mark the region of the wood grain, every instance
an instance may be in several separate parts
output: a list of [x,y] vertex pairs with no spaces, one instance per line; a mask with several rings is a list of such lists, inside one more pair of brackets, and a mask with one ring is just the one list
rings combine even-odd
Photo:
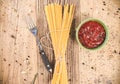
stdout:
[[[71,29],[70,35],[66,52],[67,69],[68,73],[68,78],[69,84],[120,84],[120,33],[119,35],[120,29],[120,1],[118,0],[65,0],[60,0],[62,4],[67,1],[69,2],[67,3],[72,3],[76,4],[76,9],[73,22]],[[0,0],[0,84],[29,84],[33,81],[34,76],[37,72],[39,73],[37,79],[35,83],[38,84],[50,84],[52,78],[52,74],[49,74],[45,68],[45,67],[42,62],[41,58],[38,52],[38,47],[36,46],[36,42],[34,37],[28,30],[24,18],[25,15],[29,15],[31,16],[38,27],[39,34],[38,34],[41,39],[44,36],[49,33],[49,31],[46,19],[44,10],[44,6],[50,2],[57,2],[54,0]],[[79,24],[80,22],[89,17],[97,18],[101,20],[108,26],[109,38],[105,46],[100,49],[96,51],[90,51],[82,48],[78,46],[78,45],[75,38],[75,29]],[[44,48],[49,59],[54,66],[54,54],[52,49],[44,47]],[[43,39],[43,43],[51,48],[51,44],[46,37]]]

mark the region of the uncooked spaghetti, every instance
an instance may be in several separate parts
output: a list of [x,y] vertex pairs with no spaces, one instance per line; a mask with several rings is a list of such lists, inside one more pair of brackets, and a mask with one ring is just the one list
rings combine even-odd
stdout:
[[[54,70],[53,77],[51,84],[68,84],[67,73],[65,58],[65,53],[67,45],[67,41],[69,37],[70,28],[72,23],[75,7],[72,3],[72,5],[69,5],[67,4],[63,6],[59,4],[55,3],[53,4],[49,4],[45,6],[45,12],[47,19],[49,27],[50,34],[51,36],[52,44],[54,49],[55,57],[56,63],[55,61],[55,66]],[[61,9],[63,8],[64,10]]]

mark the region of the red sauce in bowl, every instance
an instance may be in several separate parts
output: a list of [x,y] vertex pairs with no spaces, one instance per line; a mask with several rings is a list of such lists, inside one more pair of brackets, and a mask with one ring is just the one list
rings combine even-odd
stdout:
[[89,21],[85,23],[80,27],[80,28],[78,32],[78,36],[79,40],[84,47],[91,49],[95,48],[99,46],[104,42],[106,35],[106,33],[104,27],[99,23],[95,21]]

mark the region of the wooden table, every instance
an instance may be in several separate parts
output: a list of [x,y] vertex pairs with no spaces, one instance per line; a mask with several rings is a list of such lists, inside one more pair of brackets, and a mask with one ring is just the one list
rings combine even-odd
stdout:
[[[72,1],[68,0],[70,4],[71,3],[77,4],[76,5],[76,10],[75,12],[73,24],[71,29],[70,36],[68,41],[68,45],[66,53],[66,57],[68,74],[68,78],[69,84],[120,84],[120,1],[118,0],[71,0]],[[33,18],[37,25],[39,29],[39,36],[40,38],[44,36],[49,32],[45,15],[44,10],[44,6],[49,2],[46,0],[0,0],[0,84],[30,84],[33,79],[35,74],[38,72],[39,74],[36,81],[36,84],[50,84],[51,78],[52,80],[52,75],[47,72],[44,66],[40,57],[34,36],[28,31],[24,18],[25,15],[29,15]],[[101,50],[94,51],[90,51],[82,48],[78,46],[78,45],[75,38],[75,29],[81,21],[90,17],[92,17],[97,18],[101,20],[108,26],[109,38],[105,46],[100,49]],[[49,59],[52,63],[54,57],[53,50],[44,47],[45,50]],[[49,44],[50,42],[49,43],[45,37],[46,42],[43,43]]]

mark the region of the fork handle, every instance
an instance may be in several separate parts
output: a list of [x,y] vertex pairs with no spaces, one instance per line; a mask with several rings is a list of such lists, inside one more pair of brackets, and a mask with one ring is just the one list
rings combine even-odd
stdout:
[[48,59],[44,51],[45,50],[40,50],[39,52],[41,56],[43,62],[47,70],[51,73],[52,73],[52,68]]
[[52,73],[52,68],[47,56],[43,48],[42,47],[41,43],[38,37],[36,35],[36,41],[39,48],[39,52],[43,62],[47,70],[51,73]]

